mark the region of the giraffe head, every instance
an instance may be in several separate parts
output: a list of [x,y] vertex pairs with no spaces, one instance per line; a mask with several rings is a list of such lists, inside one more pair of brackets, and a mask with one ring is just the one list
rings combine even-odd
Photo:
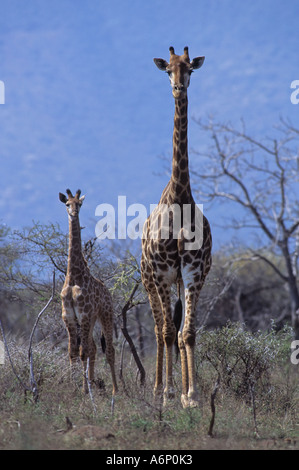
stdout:
[[85,196],[80,197],[81,193],[81,190],[77,190],[77,191],[74,197],[71,192],[68,188],[66,191],[68,196],[67,198],[63,193],[59,193],[59,197],[60,201],[64,203],[66,206],[68,214],[70,219],[73,220],[78,217],[79,212],[84,200]]
[[170,81],[174,98],[177,99],[185,97],[187,93],[187,89],[189,85],[191,73],[196,69],[200,68],[203,64],[205,57],[196,57],[190,62],[188,47],[184,47],[184,54],[180,56],[175,54],[173,46],[169,48],[170,53],[170,57],[169,64],[166,60],[159,58],[155,58],[154,61],[157,67],[161,70],[166,72],[169,76]]

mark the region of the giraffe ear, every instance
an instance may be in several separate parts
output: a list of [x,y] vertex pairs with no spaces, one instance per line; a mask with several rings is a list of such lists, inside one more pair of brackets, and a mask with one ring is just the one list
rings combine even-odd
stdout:
[[163,71],[165,71],[168,65],[169,65],[167,61],[163,59],[159,58],[153,58],[154,62],[159,69]]
[[64,194],[60,193],[59,194],[59,198],[61,202],[65,204],[67,202],[67,198]]
[[198,69],[203,65],[205,58],[203,55],[202,57],[198,57],[194,58],[190,64],[191,69]]
[[85,195],[84,195],[80,197],[79,201],[80,205],[82,205],[85,198]]

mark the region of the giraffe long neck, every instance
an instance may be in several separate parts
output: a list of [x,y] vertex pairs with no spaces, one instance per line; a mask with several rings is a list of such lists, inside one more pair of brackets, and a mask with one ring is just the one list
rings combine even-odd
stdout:
[[188,101],[187,97],[175,101],[174,129],[173,134],[173,149],[172,172],[170,183],[170,194],[173,200],[172,202],[181,203],[186,203],[190,202],[191,197],[191,191],[189,175],[188,156],[188,141],[187,137],[188,119],[187,112],[188,114]]
[[78,216],[75,218],[69,220],[69,238],[68,261],[68,265],[67,270],[69,275],[73,278],[82,275],[85,265],[85,263],[82,252],[81,239],[81,230]]

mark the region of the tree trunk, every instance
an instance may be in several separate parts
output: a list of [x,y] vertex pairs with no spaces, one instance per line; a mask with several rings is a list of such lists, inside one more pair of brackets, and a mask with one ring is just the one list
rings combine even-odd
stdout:
[[288,246],[288,240],[284,239],[281,246],[282,252],[285,259],[288,276],[288,284],[291,302],[291,310],[292,326],[294,330],[295,338],[297,340],[299,340],[299,293],[297,284],[297,280],[293,270],[292,262]]

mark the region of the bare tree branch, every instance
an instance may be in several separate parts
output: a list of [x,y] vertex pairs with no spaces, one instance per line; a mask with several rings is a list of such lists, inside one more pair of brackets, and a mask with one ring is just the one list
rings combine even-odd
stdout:
[[213,430],[215,419],[216,412],[215,401],[216,397],[220,384],[220,374],[218,374],[217,380],[214,386],[214,388],[211,395],[211,410],[212,414],[211,418],[208,432],[208,436],[213,437]]
[[[245,215],[237,224],[234,220],[234,228],[249,227],[255,220],[258,230],[266,240],[263,244],[276,255],[280,253],[281,258],[284,262],[284,268],[279,267],[259,250],[253,250],[253,259],[260,259],[269,265],[274,271],[287,285],[289,290],[292,321],[296,336],[299,340],[299,307],[298,250],[298,243],[294,235],[299,227],[299,203],[298,199],[299,167],[298,136],[299,130],[288,122],[282,121],[283,126],[280,130],[284,135],[279,140],[274,138],[261,141],[251,136],[246,132],[244,122],[241,131],[227,124],[216,124],[211,121],[207,124],[197,121],[201,128],[209,132],[214,146],[201,157],[206,164],[201,164],[201,171],[193,173],[200,178],[200,194],[206,195],[211,202],[221,199],[234,202],[240,206]],[[226,212],[226,227],[229,225]],[[268,238],[271,245],[266,244]]]
[[27,391],[31,391],[31,389],[25,385],[21,379],[20,378],[15,369],[10,353],[6,339],[6,338],[3,326],[0,318],[0,328],[3,340],[8,358],[13,372],[18,381],[26,393]]
[[133,307],[133,299],[136,292],[139,286],[139,282],[136,282],[132,290],[128,300],[124,306],[121,313],[123,322],[121,329],[123,334],[129,345],[133,356],[137,366],[140,373],[140,384],[143,385],[145,384],[145,370],[142,364],[138,354],[136,348],[130,335],[127,328],[127,311]]
[[33,327],[30,337],[29,343],[28,356],[30,367],[30,376],[31,390],[33,394],[34,401],[37,402],[39,397],[38,388],[37,384],[35,380],[33,366],[32,344],[34,334],[38,323],[41,317],[50,304],[53,300],[55,293],[55,269],[53,272],[52,294],[45,307],[39,312],[39,313]]
[[258,259],[262,260],[270,266],[281,278],[284,282],[288,282],[289,278],[282,273],[275,264],[266,257],[258,252],[253,252],[253,255],[252,260]]

